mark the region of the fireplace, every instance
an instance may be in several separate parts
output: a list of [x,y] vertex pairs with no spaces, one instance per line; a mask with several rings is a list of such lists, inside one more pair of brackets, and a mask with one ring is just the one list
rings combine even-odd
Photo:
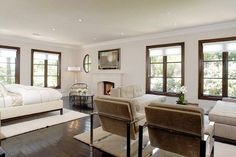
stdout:
[[104,81],[103,80],[104,92],[103,94],[106,95],[110,95],[111,93],[112,88],[114,88],[115,83],[114,82]]

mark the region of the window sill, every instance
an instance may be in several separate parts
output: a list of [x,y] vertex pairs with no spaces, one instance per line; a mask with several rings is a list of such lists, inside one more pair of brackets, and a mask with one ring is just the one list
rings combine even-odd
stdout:
[[176,93],[168,93],[158,92],[150,91],[146,91],[147,95],[148,94],[161,95],[173,97],[178,97],[178,94]]

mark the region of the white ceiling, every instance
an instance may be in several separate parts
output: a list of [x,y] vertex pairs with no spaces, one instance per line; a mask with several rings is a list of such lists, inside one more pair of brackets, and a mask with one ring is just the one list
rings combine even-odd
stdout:
[[0,34],[5,34],[59,43],[74,45],[82,45],[118,39],[138,36],[146,34],[156,33],[183,28],[217,23],[236,20],[236,0],[0,0]]

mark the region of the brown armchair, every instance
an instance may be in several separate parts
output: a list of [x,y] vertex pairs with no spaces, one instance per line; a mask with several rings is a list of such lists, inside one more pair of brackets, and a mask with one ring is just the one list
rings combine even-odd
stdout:
[[[103,130],[113,134],[121,136],[127,139],[127,144],[126,157],[130,157],[131,153],[131,139],[133,140],[137,139],[138,127],[141,122],[145,122],[145,115],[143,114],[136,113],[136,110],[134,105],[130,99],[117,98],[106,96],[100,96],[95,98],[95,102],[97,110],[97,114],[99,117]],[[93,145],[93,113],[91,116],[91,131],[90,144]]]
[[[187,105],[188,106],[178,105],[171,105],[165,104],[153,103],[145,108],[146,118],[146,125],[148,129],[148,132],[151,146],[158,148],[164,152],[172,152],[169,154],[173,154],[190,157],[197,157],[214,156],[214,140],[213,136],[214,130],[214,123],[212,122],[204,129],[204,114],[203,109],[199,108],[199,107]],[[142,132],[143,126],[140,126],[139,137],[139,157],[143,156],[142,155]]]

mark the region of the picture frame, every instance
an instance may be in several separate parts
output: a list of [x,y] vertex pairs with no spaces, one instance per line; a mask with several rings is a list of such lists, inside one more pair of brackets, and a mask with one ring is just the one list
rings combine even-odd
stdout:
[[111,69],[120,69],[120,49],[111,49],[107,50],[104,50],[98,51],[98,69],[104,70]]

